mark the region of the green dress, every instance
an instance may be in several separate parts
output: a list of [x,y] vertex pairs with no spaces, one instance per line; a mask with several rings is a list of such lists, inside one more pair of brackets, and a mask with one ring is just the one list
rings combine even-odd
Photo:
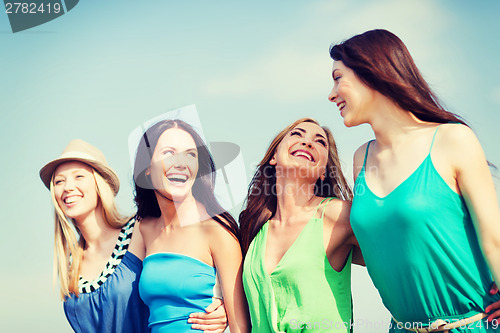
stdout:
[[314,214],[294,242],[281,259],[273,272],[269,275],[265,267],[265,254],[269,222],[265,223],[262,228],[251,243],[244,261],[243,276],[243,283],[249,306],[253,332],[263,333],[276,332],[350,332],[352,319],[351,274],[351,268],[352,250],[344,267],[340,272],[335,271],[331,266],[326,255],[323,240],[323,222],[324,208],[320,219],[315,216],[324,199],[316,209]]

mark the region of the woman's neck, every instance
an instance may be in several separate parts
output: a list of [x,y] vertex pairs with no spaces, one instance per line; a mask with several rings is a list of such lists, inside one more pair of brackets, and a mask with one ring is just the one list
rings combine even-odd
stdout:
[[411,112],[404,110],[391,101],[386,98],[381,102],[375,106],[369,123],[374,132],[378,147],[384,149],[386,148],[393,149],[407,140],[408,133],[423,126],[429,123],[420,120],[414,115]]
[[94,210],[85,216],[75,221],[76,224],[80,232],[86,243],[86,249],[91,248],[96,249],[107,248],[107,245],[110,240],[116,238],[120,230],[112,227],[106,222],[102,212],[100,203]]
[[158,221],[164,229],[173,229],[197,223],[204,220],[208,219],[209,217],[204,206],[200,203],[190,194],[187,197],[180,200],[173,200],[168,198],[157,192],[155,192],[158,203],[161,211],[161,215]]
[[314,193],[315,183],[311,183],[311,180],[298,177],[292,177],[278,176],[277,174],[276,182],[277,209],[273,219],[274,219],[284,222],[288,221],[291,217],[296,216],[303,212],[305,208],[309,207],[312,201],[316,197]]

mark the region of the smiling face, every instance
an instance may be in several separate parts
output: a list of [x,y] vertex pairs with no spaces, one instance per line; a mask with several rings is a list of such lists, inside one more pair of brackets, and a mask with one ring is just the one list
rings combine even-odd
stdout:
[[99,203],[99,199],[96,188],[96,184],[92,168],[88,165],[84,163],[74,161],[72,162],[66,162],[61,164],[55,169],[53,182],[54,184],[54,192],[57,202],[66,216],[76,220],[81,220],[97,209]]
[[175,201],[183,200],[187,197],[192,195],[191,191],[198,172],[198,152],[194,140],[189,133],[179,128],[171,128],[166,130],[160,135],[151,160],[151,164],[145,174],[151,176],[151,181],[156,191],[168,198]]
[[339,109],[341,115],[344,119],[344,124],[348,127],[356,126],[370,121],[370,107],[373,103],[375,91],[363,83],[358,77],[353,70],[345,66],[342,61],[334,61],[332,75],[334,82],[333,88],[328,98],[330,101],[336,103]]
[[300,172],[298,173],[299,177],[306,178],[314,182],[324,175],[328,157],[328,142],[325,131],[319,126],[314,123],[308,122],[302,122],[288,132],[278,146],[274,155],[271,159],[269,163],[277,167],[277,176],[279,168],[287,169],[294,168],[298,168]]

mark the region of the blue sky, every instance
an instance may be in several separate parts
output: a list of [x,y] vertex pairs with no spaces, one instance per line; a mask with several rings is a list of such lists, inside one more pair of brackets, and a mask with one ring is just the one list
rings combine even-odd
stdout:
[[[333,130],[347,174],[351,179],[351,161],[354,150],[373,136],[368,126],[346,129],[335,106],[326,100],[331,87],[329,45],[372,28],[385,28],[395,33],[405,42],[425,77],[451,111],[464,116],[476,132],[490,161],[500,166],[500,151],[498,147],[500,116],[500,45],[499,2],[492,0],[478,4],[468,1],[395,0],[361,1],[336,0],[235,2],[231,1],[114,1],[100,2],[82,1],[70,12],[44,25],[16,34],[12,33],[5,12],[0,13],[1,114],[0,135],[3,151],[1,181],[3,188],[1,207],[4,219],[0,245],[3,263],[0,279],[4,288],[0,302],[0,332],[69,332],[56,289],[52,290],[53,215],[49,193],[38,178],[38,171],[49,160],[57,157],[71,139],[80,138],[100,148],[120,177],[122,185],[118,198],[119,205],[126,213],[133,213],[130,165],[127,142],[130,132],[145,121],[167,111],[195,103],[207,140],[232,142],[240,145],[248,179],[273,136],[285,126],[300,117],[313,117]],[[355,316],[360,321],[356,332],[381,332],[379,325],[389,322],[388,317],[363,268],[354,268],[353,275]]]

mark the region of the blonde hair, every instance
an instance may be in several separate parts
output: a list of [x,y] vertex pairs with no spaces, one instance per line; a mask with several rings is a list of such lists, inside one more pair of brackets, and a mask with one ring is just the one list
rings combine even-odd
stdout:
[[[54,251],[54,274],[53,272],[54,284],[59,278],[61,296],[64,301],[66,297],[71,297],[71,294],[79,295],[78,285],[80,273],[80,267],[82,256],[86,243],[75,223],[65,215],[58,203],[55,195],[54,186],[54,173],[50,183],[50,191],[55,210],[55,228]],[[122,228],[127,222],[129,217],[123,216],[117,209],[114,199],[114,194],[110,186],[98,172],[92,168],[93,173],[96,185],[96,191],[101,204],[102,214],[108,225],[117,229]]]

